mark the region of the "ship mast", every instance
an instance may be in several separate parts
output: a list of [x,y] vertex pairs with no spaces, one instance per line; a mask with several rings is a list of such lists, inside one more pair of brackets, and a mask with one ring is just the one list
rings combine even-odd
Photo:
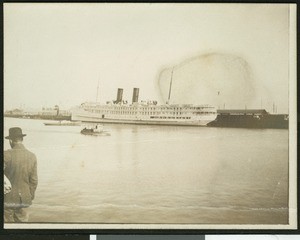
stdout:
[[174,67],[172,68],[171,77],[169,91],[168,100],[167,102],[169,105],[171,93],[172,83],[173,73]]
[[98,98],[99,88],[99,81],[100,81],[99,79],[97,89],[96,102],[98,102]]

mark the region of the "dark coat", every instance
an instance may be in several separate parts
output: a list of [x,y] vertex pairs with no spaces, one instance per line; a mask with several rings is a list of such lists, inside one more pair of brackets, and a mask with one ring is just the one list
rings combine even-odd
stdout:
[[12,191],[4,195],[4,203],[5,207],[28,207],[32,204],[32,200],[34,199],[37,186],[38,182],[37,169],[37,163],[36,156],[31,152],[26,149],[23,144],[18,143],[12,149],[4,151],[4,172],[7,177],[10,181],[12,186]]

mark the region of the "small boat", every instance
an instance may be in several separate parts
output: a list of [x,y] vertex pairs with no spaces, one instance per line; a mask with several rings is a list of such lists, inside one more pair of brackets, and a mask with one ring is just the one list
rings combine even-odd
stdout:
[[46,126],[77,126],[81,125],[81,122],[77,121],[70,121],[62,120],[64,121],[52,122],[47,122],[43,124]]
[[104,130],[103,125],[97,124],[96,126],[92,127],[85,127],[85,128],[81,130],[81,134],[85,135],[102,136],[110,136],[110,133],[109,132]]

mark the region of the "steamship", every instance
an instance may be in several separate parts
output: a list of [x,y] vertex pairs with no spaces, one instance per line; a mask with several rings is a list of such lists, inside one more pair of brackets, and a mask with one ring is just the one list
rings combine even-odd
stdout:
[[[89,102],[83,103],[78,107],[72,110],[72,114],[71,117],[72,121],[76,121],[96,123],[110,123],[156,125],[171,125],[194,126],[205,126],[216,119],[217,113],[215,107],[208,105],[177,104],[171,104],[167,103],[162,105],[158,105],[157,101],[138,101],[139,95],[139,88],[133,88],[132,104],[122,99],[124,89],[118,88],[117,97],[116,101],[109,101],[105,104],[101,104],[96,102]],[[169,97],[170,99],[170,92]]]

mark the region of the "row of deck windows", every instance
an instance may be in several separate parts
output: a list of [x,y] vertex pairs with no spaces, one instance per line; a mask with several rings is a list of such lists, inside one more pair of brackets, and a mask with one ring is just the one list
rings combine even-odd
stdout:
[[[166,114],[171,115],[169,114],[176,115],[183,115],[188,114],[184,112],[150,112],[141,112],[117,111],[110,111],[104,110],[106,111],[97,110],[93,110],[91,111],[95,113],[108,114],[113,114],[130,115],[138,115],[136,114],[145,115],[157,115]],[[195,112],[191,113],[188,113],[189,115],[191,114],[195,115],[204,114],[214,113],[212,112]]]
[[149,117],[152,119],[191,119],[191,117],[166,117],[156,116],[158,117],[154,116]]
[[[107,107],[99,108],[97,109],[103,111],[111,110],[109,111],[117,110],[138,111],[160,111],[183,111],[198,110],[202,110],[206,108],[213,108],[211,107],[195,107],[177,108],[159,107],[122,107],[110,106],[112,107],[105,106]],[[92,109],[96,107],[92,106],[87,106],[84,108],[88,109]]]

